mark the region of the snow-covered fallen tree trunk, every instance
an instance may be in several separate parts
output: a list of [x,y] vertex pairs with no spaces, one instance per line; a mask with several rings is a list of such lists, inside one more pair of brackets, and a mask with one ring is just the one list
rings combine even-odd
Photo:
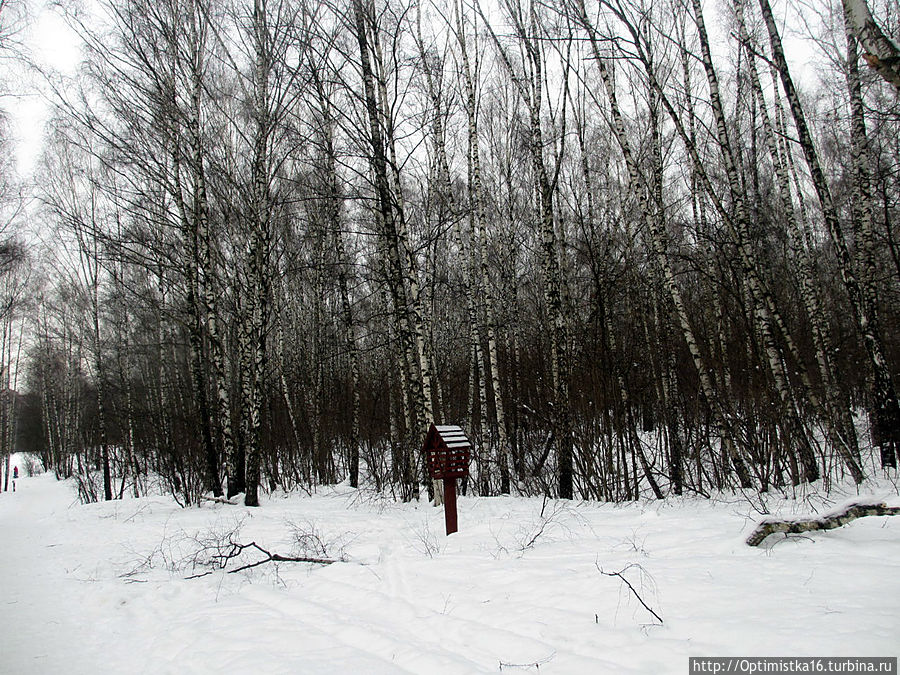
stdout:
[[839,510],[816,518],[804,519],[768,519],[761,521],[747,539],[746,543],[751,546],[757,546],[768,536],[775,533],[796,534],[813,531],[835,529],[861,517],[872,516],[900,515],[900,507],[890,507],[882,503],[857,503],[851,504]]
[[205,501],[222,504],[230,505],[235,506],[239,504],[224,497],[217,497],[204,495],[200,495],[200,501]]

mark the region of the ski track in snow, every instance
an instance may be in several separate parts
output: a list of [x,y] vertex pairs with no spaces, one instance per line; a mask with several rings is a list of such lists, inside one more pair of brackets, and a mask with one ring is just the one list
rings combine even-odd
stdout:
[[[746,546],[743,539],[760,517],[740,495],[719,500],[681,499],[623,505],[553,502],[520,498],[459,498],[460,533],[444,537],[442,512],[424,503],[397,504],[338,485],[315,496],[272,497],[259,510],[211,503],[183,510],[163,496],[79,506],[71,485],[41,476],[18,480],[18,492],[0,494],[0,673],[366,673],[493,673],[502,671],[553,673],[685,673],[689,656],[897,656],[900,625],[900,518],[865,518],[833,531],[801,537],[772,536],[760,549]],[[203,539],[226,534],[240,524],[239,542],[255,541],[272,552],[292,554],[292,529],[314,527],[348,561],[326,566],[272,562],[234,575],[220,571],[195,579],[184,578],[207,569],[190,565]],[[811,497],[803,500],[771,500],[781,515],[802,515],[834,506]],[[660,627],[620,580],[598,570],[623,573],[665,623]],[[873,498],[900,503],[888,483],[870,488]]]

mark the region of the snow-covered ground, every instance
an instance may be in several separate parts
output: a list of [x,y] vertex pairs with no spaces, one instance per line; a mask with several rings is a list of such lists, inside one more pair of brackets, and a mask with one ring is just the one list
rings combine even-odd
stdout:
[[[15,493],[0,494],[0,673],[450,673],[525,672],[556,673],[688,673],[688,656],[770,655],[791,656],[896,656],[900,650],[900,518],[866,517],[837,530],[796,537],[773,536],[759,549],[743,543],[759,516],[748,499],[735,494],[715,500],[690,498],[622,505],[544,501],[540,499],[459,497],[460,533],[444,537],[442,512],[424,503],[402,504],[342,486],[311,495],[273,496],[258,509],[211,503],[183,510],[164,496],[80,506],[72,486],[47,475],[20,479]],[[272,562],[234,574],[205,568],[215,545],[229,538],[285,555],[323,555],[344,559],[330,566]],[[833,504],[816,497],[770,503],[781,514],[806,515],[832,507],[852,496],[832,494]],[[900,505],[896,489],[887,482],[864,493]],[[600,573],[621,573],[663,622],[662,626],[620,579]],[[260,559],[248,551],[228,569]]]

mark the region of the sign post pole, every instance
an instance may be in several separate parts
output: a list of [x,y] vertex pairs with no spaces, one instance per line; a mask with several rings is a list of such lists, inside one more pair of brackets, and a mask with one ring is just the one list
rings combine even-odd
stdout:
[[444,488],[444,512],[445,518],[446,534],[449,535],[458,531],[457,503],[456,496],[456,478],[446,478],[443,480]]
[[460,426],[452,425],[444,425],[438,426],[432,423],[425,439],[423,447],[429,472],[432,479],[443,481],[444,495],[444,508],[446,535],[458,532],[456,478],[469,476],[468,465],[470,460],[471,444]]

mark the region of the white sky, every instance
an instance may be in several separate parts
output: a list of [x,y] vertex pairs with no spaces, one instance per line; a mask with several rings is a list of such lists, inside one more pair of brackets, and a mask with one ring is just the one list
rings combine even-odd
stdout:
[[[42,84],[40,76],[32,70],[22,68],[16,80],[19,85],[19,98],[6,106],[10,117],[12,135],[16,142],[16,162],[19,174],[24,177],[29,176],[33,170],[43,145],[44,126],[48,116],[48,104],[41,92]],[[70,74],[76,69],[80,58],[79,40],[56,11],[48,7],[44,0],[31,0],[30,5],[30,20],[22,38],[36,65],[44,69]]]

